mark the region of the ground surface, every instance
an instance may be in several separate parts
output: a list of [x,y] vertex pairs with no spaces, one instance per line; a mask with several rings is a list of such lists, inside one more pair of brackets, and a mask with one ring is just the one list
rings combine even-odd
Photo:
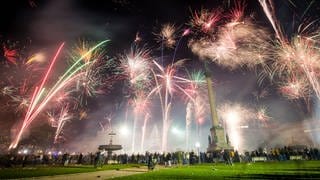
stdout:
[[105,179],[112,179],[116,177],[119,177],[132,175],[144,173],[148,171],[147,168],[148,167],[131,167],[133,168],[129,168],[114,170],[110,170],[100,171],[85,173],[81,173],[65,175],[48,176],[44,176],[35,178],[32,179],[36,180],[86,180]]
[[17,178],[24,178],[39,177],[31,179],[48,179],[52,180],[61,179],[73,179],[77,180],[86,179],[108,179],[113,178],[118,180],[125,179],[209,179],[278,179],[320,179],[320,161],[288,161],[286,162],[260,162],[248,164],[244,163],[236,163],[232,166],[228,166],[224,164],[205,164],[189,166],[174,166],[170,167],[156,166],[156,170],[152,171],[147,170],[146,166],[128,165],[106,165],[101,169],[96,170],[95,168],[87,166],[71,167],[54,167],[24,168],[25,169],[20,168],[4,169],[0,170],[0,179]]
[[[82,176],[84,176],[88,174],[88,176],[93,176],[92,172],[93,173],[97,173],[93,175],[99,176],[99,173],[111,171],[115,174],[120,171],[118,170],[127,169],[140,169],[140,165],[130,164],[126,164],[128,165],[106,165],[101,168],[95,168],[92,166],[75,166],[61,167],[43,166],[19,168],[14,168],[0,169],[0,179],[28,178],[31,177],[47,176],[43,179],[48,179],[50,175],[51,176],[53,176],[49,178],[55,179],[57,177],[53,175],[60,175],[58,179],[60,179],[63,177],[69,177],[74,176],[78,178]],[[121,174],[127,174],[129,175],[131,173],[125,173],[125,172]],[[77,176],[73,175],[76,174]],[[129,172],[131,171],[126,171]]]
[[212,165],[214,164],[207,164],[192,166],[187,166],[167,168],[162,169],[157,171],[141,174],[135,175],[116,178],[116,180],[131,179],[196,179],[261,179],[320,179],[320,161],[291,161],[289,162],[262,162],[249,164],[243,163],[237,163],[232,166],[228,166],[224,164]]

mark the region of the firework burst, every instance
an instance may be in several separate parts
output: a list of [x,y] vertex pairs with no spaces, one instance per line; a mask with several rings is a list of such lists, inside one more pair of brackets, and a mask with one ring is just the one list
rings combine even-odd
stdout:
[[320,62],[319,64],[320,52],[318,46],[317,40],[319,32],[318,27],[313,20],[310,24],[306,21],[298,26],[297,33],[288,38],[282,33],[281,27],[275,16],[275,8],[272,0],[259,0],[260,4],[269,20],[275,32],[279,42],[277,48],[276,54],[271,68],[273,72],[269,73],[271,78],[273,78],[274,74],[278,74],[280,82],[280,92],[285,95],[290,99],[295,99],[303,97],[308,97],[310,93],[307,87],[311,87],[318,98],[320,98],[320,89],[319,78]]
[[224,67],[232,69],[246,65],[248,67],[253,67],[257,65],[263,63],[270,58],[270,50],[272,47],[268,42],[268,33],[261,28],[257,28],[255,25],[248,21],[249,22],[244,22],[228,27],[221,28],[219,32],[217,41],[211,38],[202,38],[199,40],[192,39],[189,43],[189,45],[193,53],[197,54],[201,59],[209,59]]
[[89,50],[85,55],[81,57],[65,72],[51,89],[47,92],[45,86],[47,81],[54,65],[65,43],[62,43],[50,64],[48,70],[45,75],[39,86],[36,87],[33,94],[31,98],[30,104],[18,134],[13,141],[9,147],[9,149],[16,148],[19,142],[24,131],[39,114],[46,108],[48,104],[58,93],[78,79],[80,77],[85,73],[80,71],[82,70],[91,64],[91,62],[87,62],[79,67],[76,66],[80,63],[86,55],[90,53],[103,44],[108,41],[103,41],[94,47]]
[[151,67],[152,59],[150,55],[150,50],[146,49],[131,48],[131,52],[127,54],[121,58],[121,66],[123,70],[127,76],[129,81],[132,86],[134,86],[134,89],[142,89],[147,86],[148,86],[151,80],[150,75],[151,77],[151,70],[150,72]]
[[54,113],[48,113],[49,120],[49,124],[53,127],[57,128],[56,129],[54,140],[54,143],[58,143],[59,141],[62,137],[63,128],[65,124],[66,123],[72,119],[73,117],[69,112],[68,105],[64,107],[63,107],[60,112],[58,116],[55,116]]
[[290,81],[286,82],[283,82],[282,85],[280,85],[279,89],[280,93],[284,95],[286,97],[291,100],[302,98],[306,98],[310,96],[310,88],[307,79],[298,79],[292,78],[294,79],[286,79]]
[[199,39],[191,39],[189,42],[189,46],[194,54],[198,55],[202,59],[209,59],[224,67],[232,69],[243,66],[254,67],[258,64],[263,64],[267,60],[271,58],[271,53],[272,45],[269,39],[270,35],[266,29],[256,24],[254,24],[252,18],[244,18],[244,5],[240,3],[233,9],[232,8],[225,21],[221,26],[217,27],[217,30],[213,32],[206,36]]
[[[320,69],[320,65],[319,61],[320,57],[320,52],[316,45],[314,41],[306,37],[297,36],[292,39],[292,45],[287,44],[283,44],[280,48],[278,52],[278,59],[274,63],[274,70],[280,74],[287,75],[288,79],[287,78],[288,83],[287,90],[291,90],[289,86],[296,86],[297,90],[291,91],[294,95],[298,97],[302,95],[306,95],[308,94],[307,90],[307,86],[303,80],[307,79],[307,80],[314,91],[318,98],[320,98],[320,85],[318,81]],[[296,81],[291,80],[288,78],[293,76],[297,79],[301,79],[300,81],[296,80]]]
[[[80,40],[73,50],[70,54],[71,59],[71,63],[73,64],[78,61],[76,67],[83,67],[85,64],[86,68],[81,68],[80,72],[84,74],[84,75],[78,78],[75,87],[71,90],[73,94],[79,98],[79,103],[76,107],[79,105],[82,106],[86,106],[88,98],[96,96],[105,93],[106,86],[104,86],[106,79],[103,73],[108,69],[112,68],[114,64],[110,61],[113,61],[107,58],[104,49],[103,45],[93,50],[90,48],[94,45],[88,41],[84,40]],[[82,57],[85,57],[80,61],[77,60]],[[112,84],[112,82],[109,83]]]
[[[30,103],[30,98],[35,82],[39,81],[39,75],[43,69],[42,67],[45,63],[45,52],[39,52],[33,54],[27,51],[28,44],[24,44],[20,42],[12,42],[8,40],[8,41],[3,44],[4,48],[4,56],[9,56],[8,54],[12,54],[10,56],[14,56],[10,60],[6,59],[11,62],[0,71],[4,72],[3,77],[7,77],[2,80],[1,84],[2,88],[0,95],[8,97],[6,105],[8,109],[16,109],[16,115],[20,116],[20,113],[25,111]],[[11,65],[14,64],[14,66]]]
[[[189,78],[190,82],[185,91],[191,96],[185,96],[187,95],[183,94],[186,98],[188,103],[189,100],[193,105],[193,112],[197,124],[201,125],[204,121],[207,110],[207,105],[208,105],[205,100],[206,98],[206,92],[205,94],[206,88],[206,83],[205,76],[203,71],[195,71],[190,74],[189,73]],[[189,98],[192,97],[191,99]]]
[[170,124],[171,123],[170,116],[172,101],[174,97],[174,93],[177,92],[181,92],[191,99],[192,99],[192,96],[183,87],[190,83],[190,80],[177,76],[177,69],[183,65],[185,61],[186,60],[180,60],[176,62],[165,67],[162,66],[155,61],[153,61],[155,65],[157,71],[153,71],[154,77],[156,84],[155,88],[150,92],[157,92],[159,96],[162,109],[162,116],[163,120],[162,129],[162,138],[161,151],[166,151],[167,149],[167,137]]
[[193,13],[189,24],[190,24],[193,29],[195,29],[200,32],[208,33],[212,33],[214,29],[214,28],[222,17],[222,13],[221,9],[217,9],[210,11],[206,9],[201,9],[200,11],[196,11]]
[[271,118],[272,117],[268,116],[268,112],[266,107],[262,107],[258,109],[256,115],[258,120],[262,123],[266,125],[266,124]]
[[165,46],[169,48],[173,48],[176,43],[176,28],[174,24],[170,24],[168,23],[163,25],[161,31],[159,33],[155,33],[157,42],[158,42],[165,45]]
[[18,49],[15,48],[17,47],[11,47],[6,44],[3,45],[3,50],[4,54],[3,55],[7,61],[11,63],[16,65],[17,63],[18,58],[19,60],[19,53]]
[[36,63],[43,63],[45,61],[46,57],[44,53],[36,53],[32,55],[26,60],[25,64],[28,65]]
[[139,118],[143,115],[147,115],[144,118],[143,132],[142,133],[140,148],[143,149],[144,144],[143,146],[145,135],[145,128],[147,121],[149,118],[149,111],[150,105],[149,96],[146,95],[144,91],[138,91],[134,94],[136,94],[136,97],[135,97],[130,101],[133,108],[133,122],[132,133],[133,131],[132,138],[132,153],[136,152],[135,151],[136,141],[136,136],[137,126]]
[[6,96],[10,96],[14,95],[14,94],[16,90],[16,88],[12,86],[6,86],[2,88],[0,92],[1,92],[1,95]]
[[[132,150],[133,154],[135,149],[136,143],[136,132],[138,120],[141,116],[141,113],[147,113],[148,111],[149,97],[146,92],[148,91],[151,86],[151,72],[152,58],[150,55],[150,50],[145,48],[139,49],[137,46],[132,47],[130,52],[125,55],[121,56],[120,62],[121,64],[121,68],[129,83],[129,91],[128,91],[130,99],[129,101],[133,108],[133,121]],[[140,148],[143,149],[143,145],[144,139],[142,139]],[[148,118],[145,117],[146,122]]]

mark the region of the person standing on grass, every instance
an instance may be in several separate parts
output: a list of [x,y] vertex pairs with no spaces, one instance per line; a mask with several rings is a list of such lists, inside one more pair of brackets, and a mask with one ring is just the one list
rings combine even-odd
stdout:
[[229,154],[228,150],[223,150],[223,158],[224,160],[227,165],[232,165],[232,162],[230,158],[230,152]]
[[62,164],[64,167],[67,163],[68,155],[67,153],[64,153],[62,157],[61,165]]
[[28,155],[24,155],[22,159],[22,167],[25,167],[27,163],[28,157]]
[[97,168],[99,163],[100,157],[100,151],[97,151],[97,152],[94,158],[94,167]]
[[153,159],[153,155],[150,153],[148,153],[147,156],[147,160],[148,170],[153,170],[154,168]]
[[229,158],[232,165],[233,163],[233,161],[235,154],[233,150],[229,152]]
[[77,164],[82,164],[82,162],[83,154],[81,152],[80,155],[79,155]]
[[240,162],[240,157],[238,151],[235,151],[234,156],[234,162]]

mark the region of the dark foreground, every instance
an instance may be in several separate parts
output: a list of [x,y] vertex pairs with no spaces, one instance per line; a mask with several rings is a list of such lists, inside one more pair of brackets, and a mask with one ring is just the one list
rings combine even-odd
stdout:
[[39,166],[27,167],[21,168],[23,167],[15,168],[8,168],[0,169],[0,179],[9,179],[22,178],[26,178],[44,176],[48,176],[61,175],[66,174],[84,173],[100,171],[115,170],[123,169],[128,168],[138,168],[142,165],[132,164],[127,164],[123,165],[104,165],[104,166],[100,168],[96,168],[92,166],[88,165],[80,165],[74,166],[76,165],[68,166]]

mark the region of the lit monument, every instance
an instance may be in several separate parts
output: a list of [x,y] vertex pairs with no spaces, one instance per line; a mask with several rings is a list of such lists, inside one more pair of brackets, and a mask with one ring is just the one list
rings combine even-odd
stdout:
[[215,96],[212,84],[211,75],[210,71],[206,62],[204,63],[205,67],[205,73],[208,89],[208,95],[210,107],[211,114],[212,126],[210,129],[210,132],[211,136],[209,136],[209,144],[207,150],[208,152],[212,152],[219,151],[223,149],[233,149],[228,143],[228,139],[227,135],[225,135],[224,129],[219,123],[218,117],[216,109],[215,98]]

